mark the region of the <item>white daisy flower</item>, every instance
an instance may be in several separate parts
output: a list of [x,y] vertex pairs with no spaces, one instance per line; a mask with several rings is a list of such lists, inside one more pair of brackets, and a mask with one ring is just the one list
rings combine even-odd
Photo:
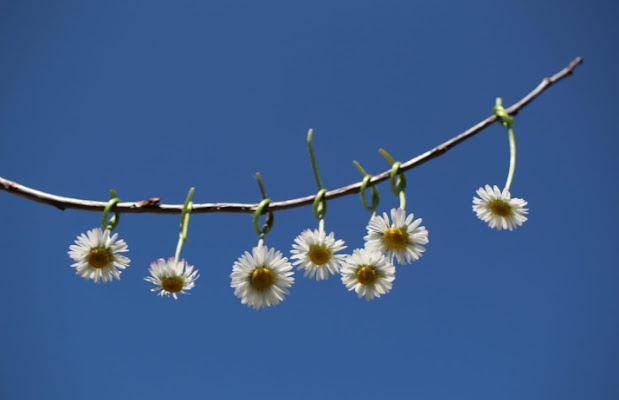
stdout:
[[375,216],[369,223],[367,227],[368,235],[364,236],[366,248],[384,253],[390,258],[391,262],[396,258],[401,265],[408,264],[420,258],[425,250],[423,246],[429,242],[428,237],[428,232],[424,226],[420,226],[422,219],[413,220],[415,215],[411,213],[407,216],[403,209],[397,208],[390,211],[392,221],[391,225],[387,213],[383,213],[383,216]]
[[287,258],[283,257],[281,252],[274,250],[260,244],[252,249],[252,254],[246,251],[234,264],[231,276],[231,287],[235,289],[234,294],[241,299],[242,304],[247,304],[256,310],[277,304],[284,299],[285,295],[289,293],[288,289],[294,282],[292,267]]
[[498,230],[505,229],[509,229],[510,231],[523,224],[528,219],[523,215],[528,213],[527,204],[525,200],[518,198],[511,198],[509,191],[504,189],[502,193],[498,186],[491,187],[487,184],[484,188],[479,188],[476,193],[481,198],[473,197],[473,211],[477,212],[477,217],[483,221],[487,222],[490,227]]
[[366,300],[370,300],[375,297],[379,297],[384,294],[388,293],[392,287],[392,283],[395,279],[395,267],[382,252],[365,249],[355,249],[352,255],[349,255],[344,261],[341,269],[342,281],[349,291],[354,289],[357,293],[359,298],[365,296]]
[[150,276],[143,279],[158,286],[150,290],[152,291],[159,291],[158,296],[173,296],[176,301],[177,295],[179,293],[187,294],[186,291],[191,289],[195,286],[195,282],[199,277],[198,270],[194,270],[194,267],[188,264],[184,259],[177,261],[172,257],[166,261],[161,258],[151,264],[149,270]]
[[97,283],[101,280],[104,282],[111,281],[115,278],[120,279],[121,270],[129,266],[130,259],[117,253],[128,252],[128,245],[122,240],[116,241],[118,234],[115,234],[110,237],[110,231],[99,228],[95,228],[84,234],[79,235],[75,241],[75,244],[70,246],[69,256],[76,262],[70,266],[76,269],[76,274],[86,279],[92,279]]
[[297,259],[291,265],[298,265],[298,270],[305,269],[304,276],[313,279],[315,275],[316,280],[324,280],[329,278],[329,274],[335,274],[339,272],[340,264],[346,256],[334,254],[346,248],[344,240],[335,240],[333,231],[327,236],[323,230],[311,230],[307,229],[300,234],[294,241],[291,259]]

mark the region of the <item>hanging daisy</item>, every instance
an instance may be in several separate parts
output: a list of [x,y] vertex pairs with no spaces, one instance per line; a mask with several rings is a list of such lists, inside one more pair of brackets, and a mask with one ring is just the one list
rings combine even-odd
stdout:
[[502,192],[496,184],[492,187],[486,184],[485,188],[479,188],[476,193],[479,197],[473,197],[473,209],[480,220],[487,222],[490,228],[496,228],[497,230],[506,229],[512,230],[523,224],[528,219],[525,215],[529,210],[524,207],[528,204],[525,200],[518,198],[511,198],[510,192],[505,188]]
[[392,262],[395,258],[402,265],[408,264],[420,258],[425,250],[423,246],[429,242],[428,237],[428,232],[424,226],[419,226],[423,219],[418,219],[414,220],[414,214],[407,214],[402,208],[391,209],[391,224],[388,214],[384,213],[371,219],[367,227],[368,234],[364,238],[366,242],[365,247],[370,250],[382,252],[386,254]]
[[297,259],[292,263],[293,267],[298,265],[298,270],[305,269],[304,276],[312,279],[316,276],[316,280],[324,280],[329,278],[329,274],[338,274],[340,265],[346,255],[334,254],[346,248],[343,240],[336,240],[333,232],[328,235],[326,235],[323,229],[313,230],[306,229],[294,241],[291,259]]
[[76,274],[86,279],[92,279],[95,283],[111,281],[115,278],[119,280],[122,270],[129,266],[130,260],[129,258],[119,254],[129,250],[127,245],[124,240],[117,240],[118,234],[110,235],[109,229],[94,228],[86,233],[79,235],[75,241],[75,244],[70,246],[69,256],[76,262],[70,266],[76,269]]
[[392,289],[392,284],[395,279],[395,267],[383,253],[366,249],[355,249],[352,255],[350,255],[345,259],[341,269],[342,281],[349,291],[355,290],[359,298],[364,297],[369,300],[387,293]]
[[231,275],[231,286],[234,290],[234,294],[241,299],[241,303],[252,307],[256,310],[279,304],[289,292],[288,288],[294,283],[292,267],[287,258],[283,257],[281,252],[265,246],[260,241],[258,245],[252,249],[252,253],[246,252],[234,263]]
[[121,271],[128,267],[130,262],[129,258],[119,254],[128,251],[128,247],[124,240],[117,240],[118,234],[111,235],[111,233],[118,225],[120,218],[120,214],[116,211],[113,217],[108,220],[109,213],[121,200],[117,198],[115,190],[110,190],[110,199],[104,208],[102,219],[102,225],[103,229],[97,228],[87,231],[87,233],[79,235],[75,241],[75,244],[70,246],[69,256],[76,262],[70,266],[76,269],[76,274],[86,279],[92,279],[95,283],[111,281],[115,278],[120,279]]
[[178,293],[187,294],[186,291],[191,289],[195,286],[194,282],[198,279],[199,275],[198,271],[188,264],[184,259],[177,261],[173,258],[169,258],[167,261],[163,259],[159,259],[151,264],[149,270],[150,276],[143,279],[156,285],[151,291],[157,291],[159,296],[172,296],[176,301]]
[[[272,229],[274,218],[273,214],[267,208],[271,201],[267,196],[260,173],[256,173],[256,177],[263,199],[257,206],[253,216],[253,229],[259,236],[258,245],[252,249],[252,253],[246,252],[234,262],[231,276],[231,286],[234,290],[234,294],[241,299],[241,303],[252,307],[257,310],[279,304],[289,292],[288,288],[294,283],[292,267],[287,258],[283,257],[281,252],[270,249],[264,245],[264,237]],[[259,218],[264,212],[268,215],[262,228],[259,227]]]
[[490,228],[512,230],[523,224],[527,219],[528,209],[524,207],[528,204],[524,199],[516,198],[511,198],[510,189],[515,170],[516,160],[516,147],[513,126],[514,120],[502,106],[502,102],[501,98],[497,98],[493,113],[498,117],[501,124],[507,128],[508,138],[510,149],[510,164],[505,185],[502,191],[495,185],[492,187],[489,185],[479,188],[476,192],[479,197],[473,197],[473,204],[472,209],[476,213],[478,218],[488,224]]
[[185,294],[195,286],[195,282],[199,277],[198,270],[194,270],[194,267],[188,264],[184,259],[180,259],[181,250],[184,243],[188,238],[188,230],[189,220],[193,205],[192,199],[195,189],[193,187],[189,189],[181,214],[181,220],[179,232],[179,237],[175,254],[175,257],[171,257],[167,261],[161,258],[151,263],[149,269],[150,275],[143,279],[157,286],[151,289],[152,292],[158,292],[158,296],[172,296],[176,301],[178,298],[178,293]]
[[307,137],[307,141],[311,164],[314,175],[318,188],[318,192],[315,198],[312,209],[313,215],[319,222],[319,228],[316,230],[307,229],[297,236],[291,250],[293,265],[298,266],[298,270],[305,269],[304,277],[315,278],[319,281],[328,279],[330,274],[338,274],[340,265],[345,255],[334,254],[346,248],[344,240],[336,240],[332,231],[327,237],[324,227],[327,204],[324,198],[327,191],[322,185],[319,175],[313,148],[313,130],[309,129]]

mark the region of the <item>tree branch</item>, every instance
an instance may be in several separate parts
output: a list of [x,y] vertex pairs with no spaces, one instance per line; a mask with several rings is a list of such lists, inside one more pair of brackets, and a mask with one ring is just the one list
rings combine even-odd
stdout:
[[[30,200],[54,206],[62,210],[73,209],[102,212],[106,205],[107,201],[95,201],[64,197],[36,190],[0,177],[0,189]],[[405,172],[446,153],[451,148],[478,133],[498,120],[493,114],[467,130],[426,152],[401,164],[399,171]],[[121,213],[150,213],[181,214],[184,204],[160,204],[160,198],[151,198],[142,201],[118,203],[112,210]],[[574,68],[583,62],[582,57],[577,57],[566,67],[549,78],[544,78],[538,86],[518,102],[506,109],[507,113],[513,116],[553,84],[572,74]],[[213,213],[218,212],[253,213],[259,204],[229,203],[204,203],[193,205],[192,213]],[[315,195],[275,202],[271,202],[265,211],[275,211],[305,206],[313,203]],[[324,199],[329,200],[359,192],[362,182],[357,182],[347,186],[329,191],[325,194]],[[372,177],[367,187],[373,186],[390,178],[390,169]]]

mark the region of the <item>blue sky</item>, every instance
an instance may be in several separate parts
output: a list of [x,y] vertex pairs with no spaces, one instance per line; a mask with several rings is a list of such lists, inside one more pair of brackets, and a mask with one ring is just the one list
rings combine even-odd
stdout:
[[[529,221],[513,232],[490,230],[470,209],[477,187],[504,183],[509,157],[506,131],[497,124],[439,158],[408,173],[407,210],[422,218],[431,238],[423,258],[399,269],[391,293],[368,302],[347,291],[337,277],[316,283],[296,272],[290,295],[279,306],[257,311],[240,304],[229,285],[233,261],[258,242],[248,214],[202,214],[193,216],[182,255],[202,274],[191,294],[176,301],[154,295],[143,279],[152,260],[174,256],[179,219],[177,215],[123,214],[117,232],[129,244],[131,265],[114,283],[98,284],[75,277],[67,251],[77,235],[100,225],[100,213],[58,209],[0,192],[4,284],[0,294],[0,397],[4,399],[266,398],[273,399],[615,399],[619,397],[619,274],[616,261],[618,176],[616,123],[619,59],[617,51],[616,3],[599,1],[440,2],[368,1],[315,2],[7,1],[0,3],[0,175],[36,189],[70,197],[105,200],[112,187],[125,202],[160,196],[165,203],[182,203],[189,187],[196,186],[194,202],[258,202],[261,198],[253,175],[259,170],[274,202],[316,193],[305,142],[307,129],[314,128],[315,149],[323,183],[329,190],[361,180],[351,161],[356,159],[372,174],[389,168],[377,150],[383,146],[398,160],[409,160],[489,116],[497,95],[509,106],[579,55],[586,60],[574,75],[550,89],[517,116],[515,126],[519,158],[511,194],[529,201]],[[354,195],[329,202],[325,228],[347,243],[348,251],[362,246],[369,215]],[[304,229],[317,227],[309,207],[280,211],[265,243],[289,255],[293,239]],[[381,212],[398,205],[387,184],[380,184]]]

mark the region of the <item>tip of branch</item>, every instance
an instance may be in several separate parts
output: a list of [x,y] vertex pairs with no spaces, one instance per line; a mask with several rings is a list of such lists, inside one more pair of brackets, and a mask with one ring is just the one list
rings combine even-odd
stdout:
[[579,56],[571,62],[567,68],[568,72],[568,74],[571,74],[575,68],[577,66],[582,63],[583,63],[584,60],[583,57]]

